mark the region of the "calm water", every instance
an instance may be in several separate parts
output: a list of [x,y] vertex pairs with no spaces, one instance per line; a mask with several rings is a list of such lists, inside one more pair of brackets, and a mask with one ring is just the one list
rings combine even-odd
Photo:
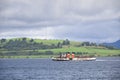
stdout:
[[95,61],[67,61],[63,62],[53,61],[49,59],[0,59],[0,80],[120,80],[120,57],[109,57],[105,58],[106,57],[102,58],[97,58],[97,60]]

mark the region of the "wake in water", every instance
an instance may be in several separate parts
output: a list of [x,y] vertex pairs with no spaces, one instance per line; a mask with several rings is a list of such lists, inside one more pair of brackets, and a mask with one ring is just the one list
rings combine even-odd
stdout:
[[98,61],[120,61],[120,60],[95,60]]

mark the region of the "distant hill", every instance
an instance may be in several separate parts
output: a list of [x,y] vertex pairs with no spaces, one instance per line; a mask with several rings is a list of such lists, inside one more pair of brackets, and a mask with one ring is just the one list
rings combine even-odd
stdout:
[[112,43],[103,43],[103,45],[107,46],[111,46],[115,48],[120,49],[120,40],[117,41]]

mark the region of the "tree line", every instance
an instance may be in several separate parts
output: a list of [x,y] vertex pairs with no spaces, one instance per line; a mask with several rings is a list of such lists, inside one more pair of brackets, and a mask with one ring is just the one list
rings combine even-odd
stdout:
[[42,42],[39,43],[37,42],[33,39],[27,40],[27,38],[24,38],[20,39],[14,39],[16,40],[10,39],[11,40],[4,39],[0,39],[0,49],[13,50],[33,50],[46,49],[62,48],[63,45],[69,45],[70,43],[70,41],[68,39],[64,40],[62,41],[64,42],[59,42],[56,44],[51,44],[49,45]]
[[[35,50],[50,49],[61,48],[65,45],[70,45],[71,42],[67,39],[62,41],[63,42],[59,42],[55,44],[51,43],[53,44],[49,44],[49,45],[42,42],[37,42],[33,39],[29,39],[29,40],[26,38],[21,38],[19,39],[0,39],[0,49],[13,50]],[[79,44],[75,47],[89,46],[100,46],[105,47],[109,49],[114,49],[114,47],[110,46],[106,46],[102,44],[98,44],[91,42],[83,42]]]
[[84,42],[79,45],[78,46],[78,47],[85,46],[94,46],[98,47],[96,46],[103,47],[110,49],[117,49],[112,46],[107,46],[101,43],[99,44],[92,42]]

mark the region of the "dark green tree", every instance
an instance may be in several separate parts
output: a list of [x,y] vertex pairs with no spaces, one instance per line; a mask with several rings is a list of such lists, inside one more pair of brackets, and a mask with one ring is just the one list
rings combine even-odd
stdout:
[[23,39],[22,37],[22,41],[26,41],[28,39],[24,37]]
[[2,43],[6,42],[6,39],[1,39],[1,43]]
[[30,42],[34,42],[34,39],[31,39]]
[[58,48],[62,48],[62,43],[58,42],[57,47]]
[[63,45],[70,45],[70,41],[67,39],[63,41]]

